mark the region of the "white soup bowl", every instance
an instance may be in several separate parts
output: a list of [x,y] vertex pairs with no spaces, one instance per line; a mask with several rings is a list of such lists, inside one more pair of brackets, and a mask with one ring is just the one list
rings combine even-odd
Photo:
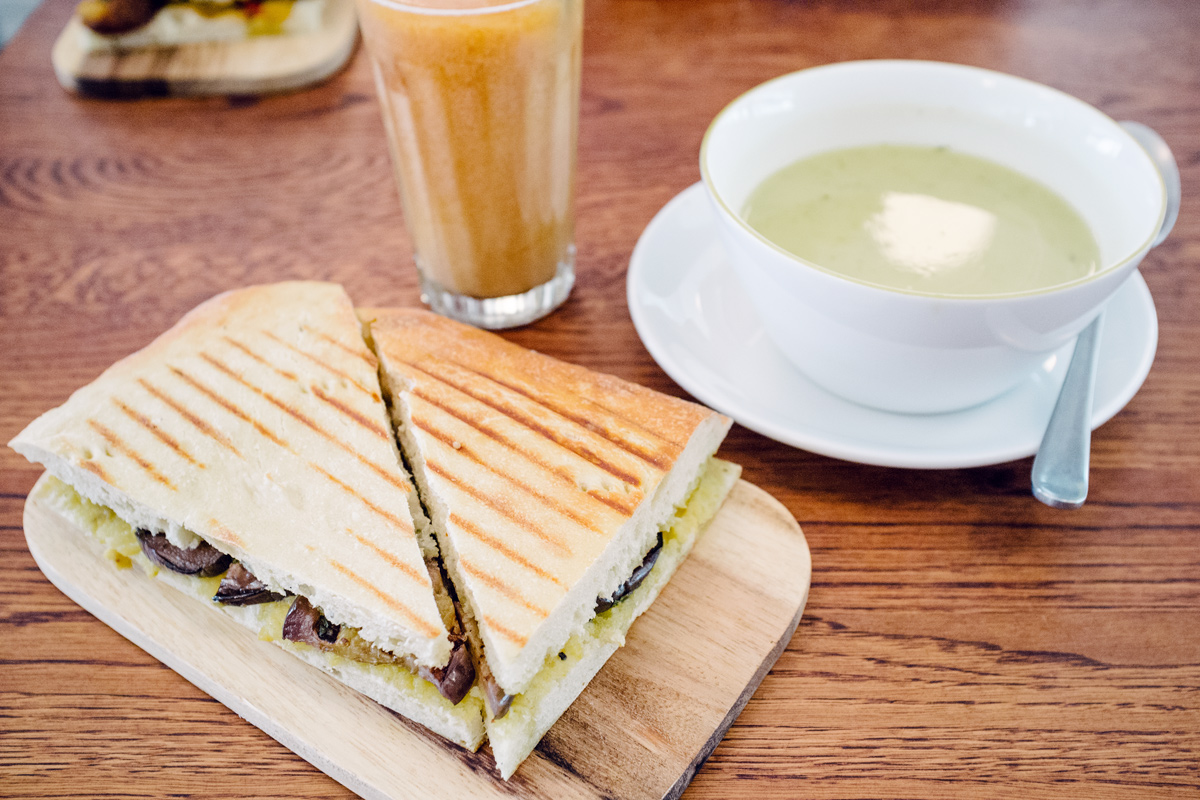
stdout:
[[[813,68],[773,79],[737,98],[714,119],[704,138],[700,158],[702,178],[717,215],[720,238],[771,340],[802,373],[831,392],[860,404],[895,412],[938,413],[970,407],[996,397],[1028,377],[1048,355],[1070,341],[1096,316],[1169,226],[1164,179],[1144,148],[1120,125],[1088,104],[1051,88],[1008,75],[960,65],[913,61],[864,61]],[[1097,241],[1101,262],[1096,274],[1058,285],[1014,293],[949,296],[888,288],[840,275],[784,251],[753,230],[741,215],[749,196],[764,179],[791,162],[827,151],[884,143],[946,147],[1004,165],[1058,192],[1082,216]]]

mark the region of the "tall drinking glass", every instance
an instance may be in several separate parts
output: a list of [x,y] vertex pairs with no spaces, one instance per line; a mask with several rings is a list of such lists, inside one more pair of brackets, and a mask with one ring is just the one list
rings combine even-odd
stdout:
[[407,226],[413,242],[423,299],[437,312],[489,329],[523,325],[546,314],[564,301],[574,283],[574,196],[583,0],[358,0],[361,27],[373,70]]

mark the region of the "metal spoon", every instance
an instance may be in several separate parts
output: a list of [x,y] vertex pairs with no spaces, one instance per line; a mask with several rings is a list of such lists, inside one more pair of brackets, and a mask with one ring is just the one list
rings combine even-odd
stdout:
[[[1087,497],[1090,453],[1091,418],[1100,331],[1103,317],[1102,312],[1079,335],[1060,393],[1032,467],[1032,492],[1038,500],[1054,508],[1080,508]],[[1125,121],[1118,123],[1146,150],[1162,174],[1166,195],[1166,211],[1161,229],[1151,247],[1159,245],[1171,231],[1179,213],[1181,186],[1178,168],[1169,148],[1163,139],[1149,127],[1137,122]]]

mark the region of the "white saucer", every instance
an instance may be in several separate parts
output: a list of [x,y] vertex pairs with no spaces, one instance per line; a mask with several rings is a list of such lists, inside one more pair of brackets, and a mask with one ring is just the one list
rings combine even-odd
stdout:
[[[773,439],[812,452],[860,463],[907,468],[959,468],[1001,463],[1035,454],[1063,379],[1073,344],[1065,346],[1024,382],[998,399],[968,410],[938,415],[903,415],[866,408],[830,394],[801,375],[768,340],[716,237],[715,222],[702,185],[697,183],[671,200],[647,226],[632,254],[627,280],[627,299],[634,325],[651,356],[684,390],[743,425]],[[1097,428],[1123,408],[1140,388],[1151,366],[1157,345],[1157,319],[1151,295],[1141,275],[1135,273],[1110,301],[1102,329],[1092,425]]]

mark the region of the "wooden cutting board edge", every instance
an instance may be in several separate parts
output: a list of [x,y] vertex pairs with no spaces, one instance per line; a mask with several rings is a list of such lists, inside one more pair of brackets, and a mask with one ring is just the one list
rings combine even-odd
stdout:
[[[32,500],[26,502],[24,522],[29,549],[42,572],[65,595],[162,663],[349,789],[364,797],[385,800],[427,796],[418,785],[399,794],[380,784],[380,775],[367,776],[346,765],[345,753],[328,753],[295,728],[294,720],[278,719],[262,706],[193,665],[183,654],[140,630],[73,581],[57,565],[57,556],[75,554],[60,547],[55,553],[50,529],[57,520],[60,535],[84,536],[61,517]],[[760,568],[779,571],[780,586],[791,592],[787,606],[795,608],[755,670],[688,761],[681,758],[675,780],[652,793],[668,800],[678,798],[713,751],[794,636],[806,603],[811,580],[811,555],[799,525],[775,498],[747,481],[739,481],[726,503],[663,594],[630,631],[630,640],[655,612],[666,613],[664,601],[693,561],[705,558],[701,552],[720,553],[718,537],[738,538],[744,523],[760,522],[779,526],[773,530],[758,528],[769,544],[789,546],[792,551],[761,560]],[[570,797],[610,797],[616,794],[556,759],[542,759],[538,749],[508,785],[492,778],[496,796],[563,797],[563,782],[580,781]],[[356,703],[364,714],[377,710],[388,715],[383,724],[396,723],[397,716],[317,670],[308,667],[278,647],[256,648],[254,652],[273,668],[295,673],[309,686],[292,690],[333,691],[345,703]],[[460,769],[463,788],[485,790],[489,783],[487,777],[476,776],[481,759],[490,764],[490,758],[472,754],[420,729],[416,724],[403,720],[405,726],[396,730],[415,758],[442,757],[438,750],[452,752]],[[194,604],[196,600],[147,577],[139,575],[173,603]],[[213,615],[232,628],[231,636],[243,635],[257,643],[253,634],[218,613]],[[82,550],[115,575],[117,571],[89,545]],[[723,610],[716,602],[702,614]],[[744,511],[748,518],[736,522],[732,516]],[[626,653],[629,647],[617,651],[614,660]],[[411,741],[404,734],[417,734]]]
[[759,667],[725,717],[709,737],[698,754],[672,787],[664,796],[663,800],[677,800],[684,792],[702,766],[712,754],[734,722],[740,715],[749,701],[791,641],[800,622],[806,605],[811,578],[811,572],[804,591],[804,597],[800,602],[795,615],[784,634],[766,656]]

